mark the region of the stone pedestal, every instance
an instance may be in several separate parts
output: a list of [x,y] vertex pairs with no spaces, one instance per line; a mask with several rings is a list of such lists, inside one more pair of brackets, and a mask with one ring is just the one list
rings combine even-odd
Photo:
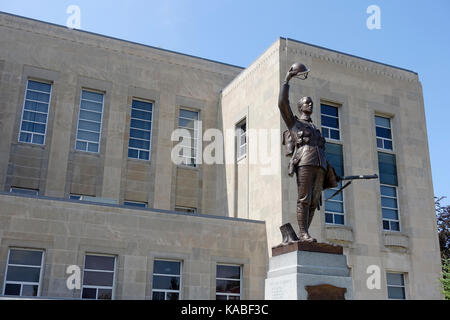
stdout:
[[286,245],[282,245],[272,248],[272,257],[269,261],[269,269],[265,285],[265,300],[335,300],[344,299],[349,300],[353,299],[353,293],[352,280],[350,273],[342,247],[321,243],[296,242]]

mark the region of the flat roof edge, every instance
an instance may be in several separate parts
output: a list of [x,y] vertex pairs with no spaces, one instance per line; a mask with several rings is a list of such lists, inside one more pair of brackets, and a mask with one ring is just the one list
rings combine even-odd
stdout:
[[153,208],[149,208],[131,207],[123,205],[94,202],[78,200],[55,197],[41,196],[37,196],[15,193],[1,191],[0,196],[4,196],[19,197],[23,198],[43,200],[54,201],[58,201],[68,203],[74,203],[82,205],[92,205],[115,208],[132,210],[143,211],[148,211],[158,213],[162,213],[174,215],[189,216],[200,218],[204,218],[213,219],[233,221],[250,223],[265,224],[265,221],[259,220],[255,220],[239,218],[206,214],[196,214],[166,210]]
[[412,73],[418,76],[418,73],[414,71],[400,67],[373,60],[355,55],[343,52],[325,47],[305,42],[294,39],[283,37],[278,37],[283,40],[286,40],[306,45],[320,49],[329,51],[347,56],[359,59],[377,64],[396,69],[411,73]]
[[245,69],[244,67],[231,64],[210,59],[192,55],[171,50],[157,47],[124,39],[114,37],[93,32],[79,29],[70,29],[65,26],[57,24],[36,19],[22,16],[2,11],[0,13],[4,15],[23,19],[36,22],[41,23],[60,28],[67,30],[72,30],[83,33],[110,39],[131,44],[153,49],[165,52],[179,55],[202,60],[213,63],[215,63],[240,69]]

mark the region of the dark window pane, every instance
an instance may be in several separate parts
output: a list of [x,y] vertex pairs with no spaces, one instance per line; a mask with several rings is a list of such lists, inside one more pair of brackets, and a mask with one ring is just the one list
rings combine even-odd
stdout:
[[229,298],[228,296],[229,300],[240,300],[240,297],[238,296],[229,296]]
[[27,143],[31,142],[32,136],[33,135],[29,133],[25,133],[21,132],[20,135],[20,137],[19,141],[24,142],[29,142]]
[[149,153],[148,151],[144,151],[140,150],[139,153],[139,159],[144,160],[149,160]]
[[51,84],[45,83],[29,80],[28,83],[28,89],[36,90],[45,92],[50,93],[51,89]]
[[240,292],[240,281],[226,280],[216,280],[216,292],[225,293],[234,293],[239,294]]
[[330,129],[330,137],[331,139],[340,140],[340,135],[339,131]]
[[391,135],[391,130],[389,129],[378,127],[376,127],[376,136],[378,137],[390,139],[392,138]]
[[[36,196],[38,195],[38,191],[36,190],[29,189],[15,188],[11,188],[11,192],[14,193],[22,194],[27,195]],[[14,264],[13,262],[12,264]]]
[[153,292],[152,295],[152,300],[165,300],[165,293],[163,292]]
[[345,225],[344,224],[344,216],[342,215],[335,214],[337,215],[334,215],[335,220],[335,224]]
[[388,286],[391,285],[400,286],[404,286],[404,275],[400,273],[387,273],[387,282]]
[[40,102],[48,103],[50,99],[50,94],[46,93],[37,92],[28,90],[26,94],[26,99],[34,100]]
[[405,299],[405,291],[403,287],[388,287],[388,298],[391,299]]
[[80,120],[79,123],[78,128],[83,130],[87,130],[91,131],[100,132],[100,127],[101,127],[100,123],[96,122],[92,122],[83,120]]
[[338,108],[322,104],[321,107],[321,113],[337,117],[338,115]]
[[399,223],[397,222],[390,221],[390,229],[393,231],[400,231]]
[[384,149],[392,150],[393,148],[393,146],[392,141],[386,140],[384,140]]
[[77,139],[82,140],[90,141],[95,142],[99,142],[100,135],[97,133],[86,131],[80,130],[79,128]]
[[150,131],[146,131],[134,129],[130,129],[130,137],[135,138],[141,139],[150,140]]
[[142,149],[149,150],[150,146],[150,145],[149,141],[142,140],[130,139],[129,142],[129,146],[134,148],[138,148]]
[[[24,265],[37,266],[41,266],[43,252],[41,251],[19,250],[10,249],[9,262],[9,264],[17,264]],[[37,191],[31,190],[29,190],[35,193]]]
[[152,111],[152,103],[145,102],[136,100],[133,100],[132,104],[133,110],[134,108],[143,110],[148,111]]
[[168,292],[167,295],[167,300],[179,300],[179,295],[178,293]]
[[154,270],[153,272],[157,274],[165,274],[176,275],[180,275],[180,273],[181,263],[176,261],[171,261],[155,260],[154,263]]
[[131,123],[130,126],[134,128],[149,130],[151,130],[151,122],[144,121],[133,119],[131,119]]
[[45,124],[47,119],[47,115],[45,114],[28,111],[24,111],[23,114],[23,120],[31,121],[36,122],[44,123]]
[[83,90],[82,93],[82,99],[85,99],[94,101],[102,103],[103,101],[103,94],[99,93],[92,92]]
[[40,133],[44,134],[45,132],[45,127],[47,127],[43,124],[34,123],[32,122],[22,121],[21,130],[32,132]]
[[195,124],[194,120],[190,119],[179,118],[179,126],[182,127],[188,128],[195,129]]
[[187,110],[180,109],[180,117],[192,119],[198,120],[198,112],[191,111]]
[[343,161],[343,156],[342,145],[330,143],[326,143],[325,147],[325,151],[326,157],[328,161],[334,168],[338,176],[343,176],[344,174]]
[[88,271],[84,271],[83,285],[102,286],[112,286],[113,284],[113,278],[114,274],[111,272],[102,272]]
[[90,255],[86,255],[85,262],[85,269],[102,270],[114,271],[115,257],[103,256]]
[[101,122],[101,120],[102,114],[100,113],[83,110],[80,110],[79,119],[89,120],[92,121]]
[[128,157],[132,158],[136,158],[137,160],[138,156],[138,150],[134,149],[129,149],[128,152]]
[[393,185],[398,186],[397,175],[396,162],[395,155],[385,153],[381,152],[378,152],[378,157],[380,176],[380,183],[383,184]]
[[379,148],[383,148],[383,140],[381,139],[377,139],[377,147]]
[[98,289],[92,288],[83,288],[82,294],[82,298],[85,299],[96,299],[96,290]]
[[131,202],[125,201],[124,204],[126,206],[137,207],[146,208],[146,203]]
[[381,201],[382,207],[393,208],[397,208],[397,203],[396,199],[390,198],[381,197]]
[[326,223],[333,223],[333,215],[331,214],[326,213],[325,215],[326,219]]
[[154,275],[153,278],[153,288],[156,289],[178,290],[179,290],[180,278],[181,277],[164,276],[160,276]]
[[88,151],[91,152],[98,152],[99,145],[96,143],[88,143]]
[[22,296],[28,297],[37,296],[38,294],[38,286],[36,285],[23,285],[22,294]]
[[382,210],[382,217],[385,219],[398,220],[398,215],[397,210],[383,209]]
[[25,105],[24,109],[27,110],[36,111],[46,113],[48,112],[48,104],[46,103],[41,103],[33,101],[27,101],[29,100],[25,101]]
[[390,119],[388,118],[377,116],[376,115],[375,120],[377,126],[381,126],[390,128]]
[[43,144],[44,142],[44,137],[43,135],[33,134],[32,143],[37,144]]
[[390,228],[389,221],[383,220],[383,229],[386,230],[390,230]]
[[80,108],[86,110],[102,113],[102,103],[95,102],[83,100],[81,102]]
[[20,294],[21,285],[19,284],[6,284],[5,289],[4,295],[10,295],[19,296]]
[[327,138],[331,137],[329,135],[329,129],[327,128],[322,128],[322,133],[323,137]]
[[339,128],[339,123],[338,118],[336,118],[325,116],[322,115],[321,119],[322,121],[322,125],[325,126],[335,128]]
[[112,298],[112,290],[110,289],[98,289],[98,295],[97,299],[104,300],[111,300]]
[[380,185],[381,195],[386,196],[392,197],[396,197],[396,191],[395,187],[381,186]]
[[24,267],[8,266],[7,275],[7,281],[13,281],[34,282],[39,282],[40,274],[40,268],[32,267]]
[[152,119],[152,113],[150,112],[143,111],[134,109],[133,111],[132,109],[131,116],[133,118],[135,118],[143,120],[151,121]]
[[345,212],[343,210],[343,204],[340,202],[325,201],[325,211],[329,211],[334,212],[341,213]]
[[217,273],[216,278],[223,278],[236,279],[240,279],[240,266],[232,266],[222,265],[218,265],[217,268]]
[[227,296],[225,295],[216,295],[216,300],[227,300]]
[[76,150],[86,151],[87,149],[87,144],[88,143],[84,142],[77,141],[76,144]]

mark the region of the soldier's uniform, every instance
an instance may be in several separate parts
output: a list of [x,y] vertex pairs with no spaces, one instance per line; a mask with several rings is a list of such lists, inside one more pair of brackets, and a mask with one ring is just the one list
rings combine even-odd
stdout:
[[301,237],[306,234],[308,235],[308,229],[315,212],[319,205],[322,190],[328,188],[337,186],[334,171],[327,161],[325,155],[325,140],[322,136],[320,130],[313,124],[309,118],[299,118],[293,115],[292,111],[289,104],[289,83],[284,83],[281,88],[279,99],[279,106],[282,116],[286,123],[293,123],[293,126],[283,133],[283,142],[286,146],[286,156],[292,156],[289,164],[288,173],[291,177],[296,172],[298,189],[297,212],[297,216]]

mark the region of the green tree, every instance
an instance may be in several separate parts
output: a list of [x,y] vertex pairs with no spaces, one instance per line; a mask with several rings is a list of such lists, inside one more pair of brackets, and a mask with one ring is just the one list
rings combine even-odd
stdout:
[[437,221],[439,242],[440,246],[441,257],[442,271],[442,277],[440,280],[442,284],[443,292],[444,296],[446,300],[450,300],[450,205],[442,206],[440,202],[446,197],[441,197],[439,198],[435,197],[435,204]]

